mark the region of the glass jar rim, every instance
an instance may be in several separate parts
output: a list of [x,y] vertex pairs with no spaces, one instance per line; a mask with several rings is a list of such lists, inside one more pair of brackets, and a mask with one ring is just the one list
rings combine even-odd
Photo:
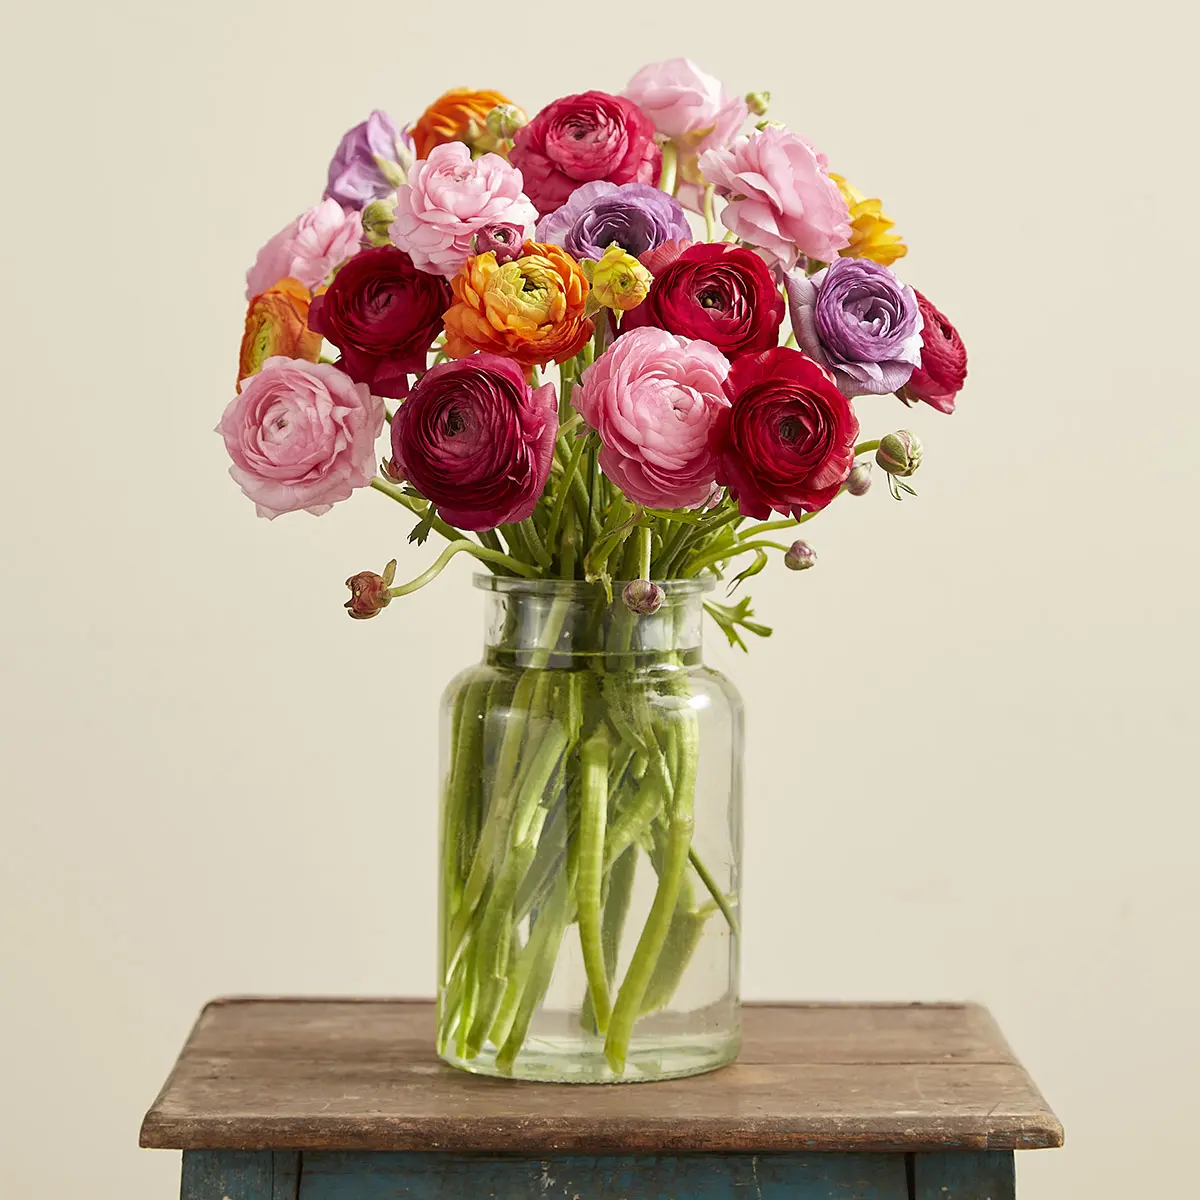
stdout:
[[[509,595],[522,595],[567,598],[579,600],[591,600],[604,593],[600,582],[540,578],[536,579],[496,575],[479,572],[472,577],[476,589]],[[652,581],[663,588],[668,601],[706,594],[715,587],[716,580],[712,576]],[[612,580],[613,599],[619,596],[627,581]]]

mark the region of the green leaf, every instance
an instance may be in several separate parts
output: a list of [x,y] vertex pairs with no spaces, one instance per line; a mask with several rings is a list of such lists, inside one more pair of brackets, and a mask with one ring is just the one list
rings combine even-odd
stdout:
[[707,601],[703,607],[725,634],[731,646],[740,647],[744,652],[748,649],[739,631],[741,629],[760,637],[770,637],[773,631],[770,627],[752,620],[753,614],[750,597],[743,597],[736,605],[725,605]]
[[727,590],[727,595],[731,595],[743,581],[762,572],[768,564],[768,554],[761,548],[755,551],[755,557],[753,563],[740,572],[731,582]]
[[427,540],[432,529],[436,514],[432,504],[426,510],[420,521],[413,529],[408,536],[408,542],[423,545]]

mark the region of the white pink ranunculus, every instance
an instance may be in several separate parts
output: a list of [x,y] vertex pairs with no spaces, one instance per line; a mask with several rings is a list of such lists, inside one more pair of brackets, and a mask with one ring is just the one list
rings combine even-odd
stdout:
[[851,230],[848,206],[828,172],[827,159],[802,136],[778,126],[768,126],[747,137],[739,137],[728,148],[709,150],[699,158],[702,175],[728,202],[721,214],[724,225],[743,241],[753,246],[768,262],[788,270],[803,256],[830,263],[849,242]]
[[698,148],[708,149],[707,139],[713,134],[724,135],[726,140],[737,132],[748,115],[748,108],[743,98],[729,95],[720,80],[704,71],[688,58],[677,58],[644,66],[632,79],[623,93],[653,119],[657,132],[669,138],[695,140],[702,143]]
[[233,461],[229,473],[256,506],[257,515],[271,519],[283,513],[302,509],[319,516],[370,482],[376,467],[375,445],[385,417],[383,400],[334,366],[274,356],[266,361],[261,371],[244,382],[238,396],[227,407],[217,428]]
[[521,172],[500,156],[488,153],[472,161],[470,148],[459,141],[433,147],[427,159],[412,164],[407,183],[398,189],[394,220],[389,230],[393,243],[408,254],[418,269],[448,277],[456,276],[473,253],[474,235],[487,228],[502,223],[520,228],[525,238],[532,237],[538,213],[524,192]]
[[584,374],[572,402],[601,439],[600,466],[633,502],[651,507],[694,507],[708,501],[715,483],[716,460],[710,446],[710,434],[718,413],[729,404],[722,387],[731,365],[711,343],[676,336],[658,328],[643,327],[622,335]]
[[311,291],[320,286],[335,268],[359,250],[362,236],[361,214],[357,211],[345,211],[335,199],[327,198],[298,217],[263,246],[247,275],[246,298],[252,299],[285,278],[295,278]]

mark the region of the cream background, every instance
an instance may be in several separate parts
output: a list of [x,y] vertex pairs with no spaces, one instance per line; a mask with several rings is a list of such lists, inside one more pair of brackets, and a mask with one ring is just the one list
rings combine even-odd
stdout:
[[1195,1146],[1200,1059],[1196,763],[1195,336],[1194,7],[1154,0],[1133,6],[1018,0],[1007,5],[703,3],[357,5],[64,0],[60,5],[6,5],[3,68],[3,584],[0,1087],[6,1197],[151,1200],[176,1194],[177,1156],[136,1150],[137,1127],[201,1003],[221,992],[417,993],[432,988],[435,692],[478,649],[480,606],[463,569],[367,625],[344,619],[342,579],[397,554],[411,575],[431,556],[403,545],[407,524],[385,499],[367,492],[326,517],[259,521],[228,478],[213,424],[229,396],[242,317],[241,276],[260,243],[316,197],[339,134],[377,104],[406,119],[447,86],[497,85],[531,108],[584,85],[618,89],[642,62],[686,52],[740,90],[772,88],[775,115],[811,136],[858,186],[883,197],[913,249],[900,272],[945,307],[970,344],[972,376],[955,418],[862,400],[865,430],[911,425],[927,443],[917,500],[895,505],[882,486],[810,526],[821,564],[803,577],[772,569],[751,591],[777,635],[743,659],[711,641],[711,660],[735,675],[749,702],[745,993],[754,998],[976,998],[989,1003],[1068,1127],[1068,1149],[1019,1159],[1024,1198],[1181,1195],[1185,1149]]

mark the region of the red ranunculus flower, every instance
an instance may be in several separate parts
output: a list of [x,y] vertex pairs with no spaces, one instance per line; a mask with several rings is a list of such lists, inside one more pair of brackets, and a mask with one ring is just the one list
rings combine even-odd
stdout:
[[598,179],[618,184],[633,182],[656,184],[661,170],[662,150],[654,140],[654,122],[630,100],[597,90],[558,99],[540,111],[529,124],[517,130],[509,158],[522,171],[525,192],[542,216],[561,207],[580,184]]
[[735,361],[724,386],[732,406],[720,412],[711,437],[718,460],[717,481],[728,486],[742,513],[757,520],[766,518],[771,510],[795,516],[820,509],[834,498],[853,466],[859,426],[852,407],[825,370],[797,350],[779,347],[754,356],[745,356]]
[[393,474],[409,483],[432,502],[446,522],[470,530],[484,530],[530,517],[550,473],[558,426],[556,392],[552,383],[533,390],[516,362],[483,351],[430,369],[417,383],[392,420]]
[[967,355],[965,347],[956,329],[926,297],[914,289],[924,324],[922,332],[923,343],[920,363],[903,389],[903,393],[907,398],[926,402],[943,413],[953,413],[957,394],[962,387],[967,374]]
[[702,339],[717,347],[728,358],[764,351],[777,345],[785,307],[778,283],[762,258],[750,250],[725,243],[702,243],[690,245],[657,273],[645,302],[625,314],[622,329],[651,325],[691,339]]
[[408,395],[410,373],[424,371],[428,349],[442,329],[442,316],[453,300],[449,285],[443,278],[417,270],[408,255],[392,245],[360,251],[344,264],[326,293],[313,299],[308,318],[309,328],[331,341],[341,352],[339,365],[354,381],[367,384],[374,395],[397,398]]

